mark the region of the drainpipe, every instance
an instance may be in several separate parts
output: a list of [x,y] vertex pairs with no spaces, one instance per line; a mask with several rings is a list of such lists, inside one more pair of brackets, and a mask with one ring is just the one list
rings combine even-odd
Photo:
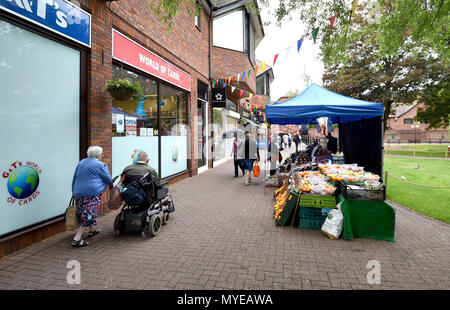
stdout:
[[[209,71],[208,84],[210,85],[209,81],[211,80],[211,71],[212,73],[211,66],[212,61],[211,58],[211,41],[212,21],[212,16],[213,12],[212,9],[209,15],[209,21],[208,42],[208,47],[209,45],[208,52]],[[214,146],[212,126],[213,120],[213,111],[212,106],[213,105],[209,104],[211,113],[207,114],[210,115],[211,119],[211,126],[208,126],[209,131],[211,134],[211,139],[210,137],[211,145],[211,168],[214,168],[213,161],[214,163],[214,155],[213,148]],[[209,102],[213,102],[210,99]],[[209,137],[209,132],[208,135]]]

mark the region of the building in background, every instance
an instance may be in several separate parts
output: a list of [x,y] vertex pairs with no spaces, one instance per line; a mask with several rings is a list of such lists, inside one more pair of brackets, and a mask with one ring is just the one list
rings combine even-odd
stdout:
[[[257,7],[257,1],[240,1],[212,0],[213,7],[212,38],[212,53],[211,76],[213,80],[237,75],[246,72],[248,77],[240,80],[228,81],[225,90],[226,102],[212,108],[212,115],[213,165],[216,166],[232,158],[232,147],[233,139],[226,134],[241,128],[241,123],[251,124],[255,129],[257,124],[252,121],[251,109],[241,107],[242,92],[256,94],[256,77],[253,71],[249,75],[248,70],[256,66],[255,50],[264,36],[263,24],[259,15],[254,14],[247,4],[253,2]],[[221,83],[216,88],[221,88],[225,86]]]
[[394,106],[394,112],[389,116],[385,133],[384,138],[385,143],[445,143],[449,142],[449,128],[428,129],[428,125],[415,120],[418,108],[422,106],[419,102],[414,104],[402,104]]

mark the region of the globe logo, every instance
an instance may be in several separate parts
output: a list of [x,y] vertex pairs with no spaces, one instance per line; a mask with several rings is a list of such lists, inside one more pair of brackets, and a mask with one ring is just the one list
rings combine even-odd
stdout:
[[178,158],[178,147],[174,146],[173,145],[172,152],[172,160],[175,162],[177,162]]
[[27,166],[22,166],[13,171],[10,175],[8,179],[7,186],[8,191],[11,196],[18,199],[24,199],[30,197],[36,190],[39,184],[39,176],[37,171],[33,167]]

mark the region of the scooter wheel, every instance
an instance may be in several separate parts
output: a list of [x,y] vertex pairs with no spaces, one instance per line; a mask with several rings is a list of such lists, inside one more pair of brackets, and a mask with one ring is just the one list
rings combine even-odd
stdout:
[[162,218],[162,224],[165,225],[168,223],[169,219],[169,214],[168,212],[164,212]]
[[162,222],[161,217],[160,215],[153,215],[150,221],[150,225],[149,230],[152,236],[155,236],[159,234],[161,229]]
[[114,231],[116,236],[119,236],[123,232],[122,228],[122,224],[120,220],[121,216],[120,212],[116,217],[114,221]]

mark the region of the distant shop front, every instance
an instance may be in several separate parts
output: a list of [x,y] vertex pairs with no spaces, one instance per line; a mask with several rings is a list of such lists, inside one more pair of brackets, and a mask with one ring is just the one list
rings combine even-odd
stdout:
[[237,112],[237,105],[226,97],[225,88],[214,88],[212,94],[213,120],[212,128],[213,134],[213,165],[216,166],[233,158],[232,152],[233,148],[233,137],[232,132],[237,132],[239,128],[239,122],[240,116]]

